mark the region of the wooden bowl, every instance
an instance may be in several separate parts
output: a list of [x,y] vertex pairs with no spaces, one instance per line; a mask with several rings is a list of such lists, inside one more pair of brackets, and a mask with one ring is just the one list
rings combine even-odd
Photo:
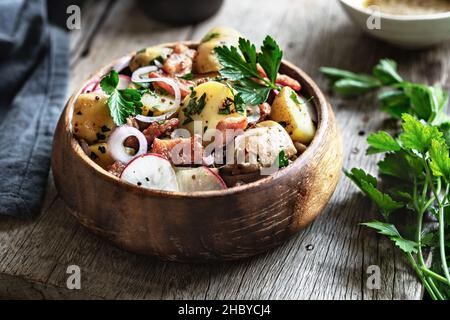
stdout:
[[[252,256],[279,245],[314,220],[328,202],[337,185],[342,167],[342,144],[332,109],[321,91],[308,75],[291,63],[283,61],[280,71],[299,81],[302,86],[302,94],[308,97],[314,96],[312,102],[317,111],[318,119],[317,133],[308,149],[290,165],[274,174],[254,182],[225,190],[189,193],[152,190],[140,188],[122,181],[103,169],[86,156],[72,132],[71,121],[75,101],[84,85],[71,96],[58,122],[53,144],[52,167],[56,188],[73,215],[91,231],[111,241],[118,246],[132,252],[157,256],[165,260],[180,261],[231,260]],[[106,74],[118,61],[105,67],[88,80]],[[186,43],[193,48],[197,46],[193,43]]]

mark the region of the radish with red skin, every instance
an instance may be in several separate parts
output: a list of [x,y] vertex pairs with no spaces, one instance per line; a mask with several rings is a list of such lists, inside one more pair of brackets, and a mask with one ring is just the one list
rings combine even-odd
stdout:
[[130,161],[121,174],[120,179],[139,187],[150,189],[169,191],[179,191],[177,179],[174,169],[168,160],[163,156],[156,154],[146,154],[137,157]]
[[211,169],[207,167],[203,166],[196,168],[178,168],[176,173],[179,189],[179,191],[186,192],[206,191],[227,189],[227,188],[225,183],[220,176]]

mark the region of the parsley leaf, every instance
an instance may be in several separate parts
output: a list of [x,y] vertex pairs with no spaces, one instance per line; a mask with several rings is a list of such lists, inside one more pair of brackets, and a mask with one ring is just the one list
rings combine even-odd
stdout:
[[365,173],[362,169],[358,169],[354,168],[351,172],[344,171],[345,175],[355,182],[358,187],[368,196],[375,202],[382,212],[383,216],[387,219],[390,213],[395,210],[403,207],[403,204],[392,199],[389,195],[378,190],[376,186],[377,184],[376,178],[370,175]]
[[279,152],[278,159],[278,164],[279,168],[285,167],[288,166],[289,162],[289,159],[285,153],[284,149]]
[[450,160],[448,147],[446,146],[444,142],[433,139],[431,142],[431,147],[429,153],[431,161],[430,163],[430,167],[434,175],[438,177],[443,177],[445,181],[450,182]]
[[404,148],[417,150],[418,152],[423,153],[427,151],[431,145],[431,140],[436,139],[442,142],[442,133],[436,127],[425,124],[415,118],[409,114],[404,114],[402,118],[403,120],[402,126],[404,131],[399,137],[399,138]]
[[383,152],[399,151],[401,148],[397,141],[390,135],[384,131],[380,131],[377,133],[373,133],[366,139],[370,146],[371,147],[367,150],[367,154],[371,154]]
[[410,172],[410,167],[409,163],[406,159],[406,154],[401,151],[400,152],[390,153],[386,154],[383,160],[378,162],[379,173],[383,175],[389,176],[401,179],[406,181],[410,181],[408,172]]
[[263,86],[257,83],[250,80],[242,80],[235,84],[234,88],[241,96],[245,104],[250,105],[258,105],[266,101],[271,89],[271,88]]
[[399,83],[403,81],[402,77],[397,73],[397,65],[395,61],[388,59],[383,59],[374,67],[373,71],[373,75],[384,85],[390,85],[395,83]]
[[115,91],[117,86],[119,82],[119,77],[117,71],[112,70],[110,73],[103,77],[103,78],[100,83],[100,85],[102,89],[106,94],[110,95]]
[[392,117],[397,118],[401,118],[402,114],[409,112],[410,108],[410,100],[408,96],[402,91],[398,90],[387,91],[383,92],[378,95],[378,99],[381,105],[381,110],[389,113]]
[[403,251],[406,253],[416,253],[418,246],[416,242],[403,238],[400,234],[395,226],[391,224],[378,221],[374,219],[374,221],[367,222],[361,224],[363,225],[379,231],[377,232],[388,237]]
[[111,117],[116,125],[121,125],[125,124],[128,117],[143,113],[142,112],[142,105],[141,99],[142,95],[141,91],[134,89],[126,89],[120,90],[116,88],[119,82],[118,73],[113,70],[101,80],[100,85],[104,92],[109,95],[108,101],[108,105]]
[[264,70],[266,72],[267,76],[272,84],[275,84],[276,79],[281,62],[282,57],[283,53],[274,39],[267,35],[263,42],[263,46],[261,47],[261,51],[258,55],[258,61],[261,66]]
[[[245,104],[253,105],[257,105],[266,101],[271,89],[278,89],[278,85],[275,83],[283,54],[275,40],[268,36],[264,39],[261,52],[257,53],[255,45],[245,38],[239,38],[238,47],[230,46],[232,47],[222,46],[214,49],[218,59],[222,67],[219,72],[222,77],[233,82],[233,87],[240,95]],[[258,70],[258,62],[266,74],[267,78],[263,77]]]

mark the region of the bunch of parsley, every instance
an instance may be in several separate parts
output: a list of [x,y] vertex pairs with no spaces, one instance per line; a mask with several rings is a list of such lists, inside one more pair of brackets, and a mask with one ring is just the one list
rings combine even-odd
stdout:
[[[280,66],[283,53],[274,39],[268,36],[264,40],[260,52],[256,52],[256,46],[246,39],[240,38],[238,42],[238,47],[230,46],[232,47],[223,46],[215,48],[215,52],[222,67],[219,74],[233,83],[233,88],[238,92],[238,96],[242,99],[244,104],[249,105],[257,105],[266,101],[271,90],[274,89],[279,90],[280,88],[276,83],[278,72]],[[262,76],[258,70],[258,63],[267,75],[267,78]]]
[[[334,91],[345,96],[357,96],[373,90],[383,88],[378,95],[381,108],[395,118],[401,119],[401,133],[395,137],[384,131],[371,134],[367,140],[369,147],[366,154],[384,153],[384,157],[378,164],[379,175],[383,180],[383,191],[375,177],[358,168],[354,168],[344,172],[361,190],[376,203],[383,219],[362,223],[368,227],[373,228],[393,241],[403,252],[417,274],[432,299],[444,300],[450,298],[450,276],[449,272],[450,256],[445,253],[450,247],[450,122],[443,111],[448,101],[448,94],[439,87],[413,83],[404,80],[397,72],[397,65],[393,60],[383,59],[375,66],[372,75],[358,74],[343,70],[331,68],[321,68],[322,72],[331,80]],[[413,216],[415,222],[411,225],[406,223],[394,223],[393,215],[405,213]],[[431,267],[426,266],[423,251],[432,249],[433,261]],[[430,217],[433,222],[429,228],[424,227],[424,221]]]

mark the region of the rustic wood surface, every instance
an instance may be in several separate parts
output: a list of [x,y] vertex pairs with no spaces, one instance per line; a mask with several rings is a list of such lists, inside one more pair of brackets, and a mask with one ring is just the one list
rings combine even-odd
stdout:
[[[46,198],[41,214],[34,221],[18,221],[11,218],[0,218],[0,298],[85,298],[194,299],[420,299],[424,291],[401,254],[390,242],[357,225],[374,215],[374,207],[343,177],[332,199],[324,212],[305,230],[278,248],[252,258],[236,262],[204,264],[184,264],[161,262],[155,259],[131,254],[116,248],[86,231],[68,212],[63,201],[57,196],[50,173]],[[288,0],[266,1],[228,0],[216,16],[198,25],[183,27],[171,27],[147,19],[133,1],[89,1],[82,11],[85,16],[81,30],[73,35],[71,70],[72,74],[70,91],[94,70],[111,60],[143,46],[176,40],[199,39],[211,26],[226,25],[232,26],[257,43],[267,34],[274,36],[285,50],[285,58],[295,63],[312,76],[323,89],[327,88],[327,83],[317,70],[322,65],[335,66],[367,73],[380,57],[390,57],[400,62],[400,71],[407,79],[450,86],[448,75],[450,70],[449,43],[424,51],[402,51],[367,37],[354,27],[346,17],[336,1],[324,0]],[[367,134],[386,125],[386,118],[377,110],[372,96],[350,101],[330,96],[343,135],[345,167],[361,166],[375,173],[376,158],[364,157]],[[67,266],[76,263],[81,269],[81,290],[66,289]],[[381,289],[373,290],[366,288],[367,269],[371,265],[379,265],[381,272]]]

